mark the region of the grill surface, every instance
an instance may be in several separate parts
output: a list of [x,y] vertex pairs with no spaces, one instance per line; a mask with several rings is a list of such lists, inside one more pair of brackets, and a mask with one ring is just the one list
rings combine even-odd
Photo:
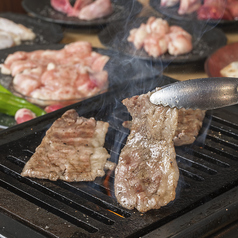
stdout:
[[[113,189],[114,173],[107,172],[103,178],[98,178],[93,182],[68,183],[63,181],[52,182],[47,180],[32,179],[19,176],[26,161],[28,161],[35,149],[40,143],[46,131],[57,118],[70,108],[75,108],[80,116],[91,117],[109,122],[110,126],[106,137],[105,146],[111,154],[111,161],[117,162],[120,151],[125,143],[129,130],[122,126],[122,121],[130,119],[130,115],[121,103],[121,99],[137,94],[145,93],[154,88],[175,81],[164,76],[160,78],[134,82],[133,85],[125,85],[119,89],[110,91],[104,94],[62,109],[24,124],[10,128],[0,133],[0,193],[0,211],[14,222],[20,222],[19,229],[25,232],[22,237],[35,232],[40,237],[139,237],[144,235],[148,237],[159,237],[157,230],[175,222],[186,215],[209,204],[209,213],[216,213],[221,206],[214,202],[221,197],[226,204],[226,193],[235,190],[238,183],[238,144],[238,126],[235,122],[238,111],[236,106],[217,110],[207,113],[201,133],[194,144],[176,148],[178,165],[180,170],[180,177],[177,189],[176,199],[165,207],[142,214],[135,210],[129,211],[117,204]],[[179,228],[167,231],[166,236],[178,234]],[[200,235],[207,233],[209,229],[200,230]],[[207,216],[200,211],[199,217]],[[235,219],[230,214],[230,220]],[[162,237],[166,237],[164,232]]]

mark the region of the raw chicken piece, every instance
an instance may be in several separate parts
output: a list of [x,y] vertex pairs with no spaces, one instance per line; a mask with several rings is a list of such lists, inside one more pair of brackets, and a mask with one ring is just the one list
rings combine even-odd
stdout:
[[185,14],[189,14],[196,11],[200,8],[201,4],[201,0],[180,0],[180,4],[178,12],[178,14],[182,15]]
[[3,18],[0,17],[0,30],[3,31],[10,33],[13,38],[14,41],[16,45],[19,45],[21,42],[21,40],[33,40],[36,36],[34,32],[30,29],[20,24],[17,24],[10,20]]
[[12,76],[16,76],[18,74],[22,72],[26,69],[32,68],[36,68],[38,65],[36,61],[26,60],[28,61],[24,60],[17,60],[19,61],[15,61],[11,64],[10,68]]
[[87,20],[91,20],[99,18],[110,15],[113,11],[112,5],[110,0],[97,0],[92,3],[86,6],[81,9],[78,16],[80,19]]
[[167,21],[162,19],[163,18],[160,18],[150,17],[147,22],[146,25],[146,29],[148,33],[155,33],[160,35],[163,36],[169,32],[169,25]]
[[162,7],[170,7],[176,5],[178,3],[179,3],[180,0],[161,0],[161,3],[160,3]]
[[171,26],[170,29],[170,33],[167,35],[168,39],[168,50],[169,54],[174,55],[179,55],[187,53],[191,51],[193,46],[192,45],[192,36],[187,32],[180,27],[176,26]]
[[155,58],[167,52],[168,48],[168,41],[166,37],[158,34],[153,33],[149,35],[148,36],[144,42],[144,48],[147,53],[151,56]]
[[11,34],[8,33],[3,31],[0,31],[0,49],[3,49],[11,47],[15,45],[15,43],[11,35]]
[[109,15],[113,12],[112,5],[110,0],[98,0],[92,1],[94,0],[76,0],[76,1],[73,7],[69,0],[51,0],[51,5],[54,9],[63,13],[67,14],[67,16],[74,16],[80,18],[78,19],[87,20],[91,20],[103,17]]
[[19,74],[14,77],[13,84],[18,86],[15,87],[15,88],[17,91],[24,95],[30,95],[31,92],[35,90],[41,86],[41,81],[40,83],[39,79],[35,79],[32,75],[23,74]]
[[128,41],[133,43],[136,49],[140,49],[143,47],[146,52],[151,56],[155,58],[167,52],[167,50],[170,54],[175,55],[184,54],[190,52],[192,49],[192,36],[182,28],[177,26],[172,26],[170,27],[167,21],[160,18],[150,17],[146,23],[142,23],[139,28],[135,28],[130,31],[130,35],[127,39]]
[[143,47],[145,38],[147,37],[148,33],[146,29],[146,26],[143,22],[138,29],[132,29],[130,32],[130,36],[128,37],[128,41],[133,43],[136,49],[141,49]]

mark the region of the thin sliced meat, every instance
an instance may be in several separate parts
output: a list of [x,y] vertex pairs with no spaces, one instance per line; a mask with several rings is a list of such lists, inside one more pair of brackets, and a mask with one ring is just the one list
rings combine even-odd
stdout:
[[71,182],[76,181],[93,181],[97,176],[101,176],[105,175],[104,168],[107,160],[110,156],[105,148],[103,148],[105,138],[109,125],[107,122],[97,121],[93,118],[89,118],[79,117],[77,113],[74,109],[72,109],[65,112],[62,117],[56,120],[46,133],[46,134],[41,143],[36,149],[34,154],[26,164],[21,174],[23,176],[25,176],[51,180],[55,181],[59,179]]
[[[195,141],[197,137],[202,126],[206,111],[198,109],[194,110],[190,109],[185,110],[184,108],[178,110],[178,119],[177,126],[174,138],[173,137],[174,144],[175,146],[179,146],[191,144]],[[132,121],[126,121],[122,123],[125,128],[131,129],[132,125]]]
[[115,194],[118,201],[122,206],[128,209],[136,208],[139,212],[145,212],[151,209],[157,209],[175,199],[177,183],[179,178],[179,172],[176,161],[176,155],[173,140],[177,126],[178,114],[178,110],[167,107],[157,106],[153,105],[149,100],[150,93],[123,100],[123,104],[126,106],[132,117],[132,122],[130,134],[124,147],[121,152],[118,164],[115,171]]
[[196,109],[196,110],[189,109],[185,110],[184,108],[178,110],[178,123],[175,136],[173,139],[175,146],[180,146],[184,145],[191,144],[195,141],[198,134],[202,126],[205,115],[205,110]]

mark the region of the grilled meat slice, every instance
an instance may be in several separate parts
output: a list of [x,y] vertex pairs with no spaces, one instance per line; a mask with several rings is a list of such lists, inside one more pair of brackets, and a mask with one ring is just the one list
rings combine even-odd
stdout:
[[[176,146],[180,146],[190,144],[192,144],[195,140],[202,126],[206,111],[198,109],[194,110],[190,109],[185,109],[183,108],[178,110],[178,119],[177,126],[174,138],[173,137],[174,145]],[[126,121],[122,123],[125,128],[131,129],[132,123],[131,121]]]
[[23,176],[47,179],[55,181],[59,179],[71,182],[74,181],[93,181],[98,176],[104,176],[104,167],[108,158],[110,157],[106,149],[103,147],[106,135],[109,125],[107,122],[97,121],[93,118],[87,119],[83,117],[79,117],[77,113],[74,109],[72,109],[65,112],[62,117],[56,120],[46,133],[46,134],[41,143],[36,149],[34,154],[26,164],[21,174]]
[[175,136],[173,139],[175,147],[176,146],[180,146],[190,144],[192,144],[195,140],[202,126],[204,117],[205,117],[205,110],[195,109],[197,110],[189,109],[185,109],[183,108],[178,110],[178,122],[176,131]]
[[120,154],[119,161],[115,171],[115,194],[119,203],[124,207],[128,209],[135,208],[141,212],[145,212],[151,209],[157,209],[175,199],[177,183],[179,178],[179,172],[176,161],[176,155],[173,140],[177,126],[178,116],[178,110],[167,107],[153,105],[149,100],[150,92],[149,93],[123,100],[123,104],[126,106],[132,117],[131,131],[126,143]]

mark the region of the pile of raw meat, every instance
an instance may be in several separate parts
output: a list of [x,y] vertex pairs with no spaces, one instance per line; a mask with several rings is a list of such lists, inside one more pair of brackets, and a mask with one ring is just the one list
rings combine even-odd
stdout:
[[151,56],[155,58],[167,52],[172,55],[179,55],[187,53],[191,51],[193,47],[192,42],[192,36],[185,30],[178,26],[169,26],[168,22],[160,18],[150,17],[146,23],[142,23],[139,28],[135,28],[130,31],[130,34],[127,40],[133,43],[136,49],[143,49]]
[[113,8],[110,0],[76,0],[73,7],[72,4],[71,6],[70,0],[51,0],[51,6],[56,10],[63,13],[67,14],[67,16],[72,17],[77,17],[82,20],[92,20],[110,15],[113,11]]
[[94,95],[108,87],[108,73],[103,69],[109,58],[92,50],[91,44],[87,42],[77,42],[66,45],[62,50],[40,50],[28,52],[19,51],[9,55],[1,67],[1,72],[4,74],[11,74],[13,77],[13,86],[15,90],[23,95],[38,100],[32,101],[42,105],[47,105],[49,100],[54,100],[58,101],[63,100],[79,99],[89,97]]
[[26,27],[21,24],[17,24],[12,21],[5,18],[1,18],[0,16],[0,49],[3,49],[11,47],[17,45],[21,44],[21,41],[29,40],[33,40],[36,36],[34,32],[30,29]]
[[238,19],[238,0],[204,0],[202,5],[202,0],[161,0],[161,6],[164,7],[170,7],[175,5],[179,3],[179,5],[178,14],[182,15],[197,12],[197,18],[201,20],[209,19],[213,19],[236,20]]

